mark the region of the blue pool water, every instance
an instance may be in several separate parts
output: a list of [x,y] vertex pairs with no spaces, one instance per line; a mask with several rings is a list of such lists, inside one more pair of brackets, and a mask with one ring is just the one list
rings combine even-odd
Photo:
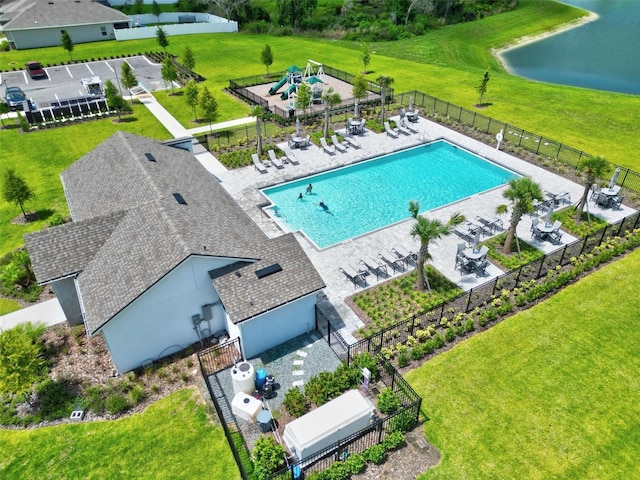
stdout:
[[[408,205],[410,200],[418,200],[424,212],[506,183],[518,175],[445,142],[441,141],[405,150],[368,161],[262,190],[272,203],[272,214],[286,227],[292,231],[300,230],[321,249],[409,218]],[[306,188],[311,183],[313,187],[311,194],[306,194]],[[325,209],[319,204],[322,199],[325,204]]]

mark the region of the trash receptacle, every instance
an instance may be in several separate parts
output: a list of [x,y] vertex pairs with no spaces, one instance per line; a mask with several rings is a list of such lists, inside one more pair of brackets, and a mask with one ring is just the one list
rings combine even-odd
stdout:
[[270,431],[271,429],[272,416],[269,410],[263,410],[258,413],[257,417],[257,421],[260,428],[261,432],[265,433]]
[[256,370],[256,378],[255,383],[258,390],[262,389],[265,383],[267,377],[267,373],[265,369],[264,368],[260,368]]

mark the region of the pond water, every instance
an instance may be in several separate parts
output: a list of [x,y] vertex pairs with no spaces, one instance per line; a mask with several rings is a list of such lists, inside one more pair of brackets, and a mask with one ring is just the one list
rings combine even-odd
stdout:
[[539,41],[521,46],[503,53],[502,58],[509,72],[530,79],[553,83],[610,91],[640,95],[640,0],[564,0],[565,3],[594,12],[600,16],[597,20]]

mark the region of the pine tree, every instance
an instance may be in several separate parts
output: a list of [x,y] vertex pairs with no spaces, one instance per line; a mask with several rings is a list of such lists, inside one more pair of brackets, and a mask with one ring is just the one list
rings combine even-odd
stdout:
[[72,40],[71,37],[66,30],[62,31],[61,39],[62,45],[64,49],[68,52],[70,56],[70,60],[73,61],[72,54],[73,49],[74,51],[74,45]]
[[9,167],[5,172],[3,186],[3,196],[6,201],[10,203],[15,203],[19,205],[22,211],[25,221],[27,221],[27,216],[24,207],[24,203],[34,197],[34,194],[23,178],[16,174],[14,170]]

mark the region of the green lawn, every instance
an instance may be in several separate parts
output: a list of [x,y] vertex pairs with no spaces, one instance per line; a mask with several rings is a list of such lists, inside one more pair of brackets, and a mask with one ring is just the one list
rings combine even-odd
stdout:
[[199,394],[185,388],[148,407],[144,412],[118,421],[76,424],[21,431],[0,430],[0,476],[4,479],[94,479],[98,480],[143,478],[150,479],[193,479],[202,478],[239,479],[240,476],[221,427],[213,424],[204,406],[194,399]]
[[2,298],[0,298],[0,316],[16,311],[22,308],[20,304],[13,300]]
[[640,478],[640,344],[638,337],[640,302],[636,285],[640,270],[640,250],[604,268],[530,310],[521,313],[442,354],[405,376],[423,398],[422,410],[429,420],[425,423],[425,435],[442,453],[442,463],[420,479],[623,479]]

